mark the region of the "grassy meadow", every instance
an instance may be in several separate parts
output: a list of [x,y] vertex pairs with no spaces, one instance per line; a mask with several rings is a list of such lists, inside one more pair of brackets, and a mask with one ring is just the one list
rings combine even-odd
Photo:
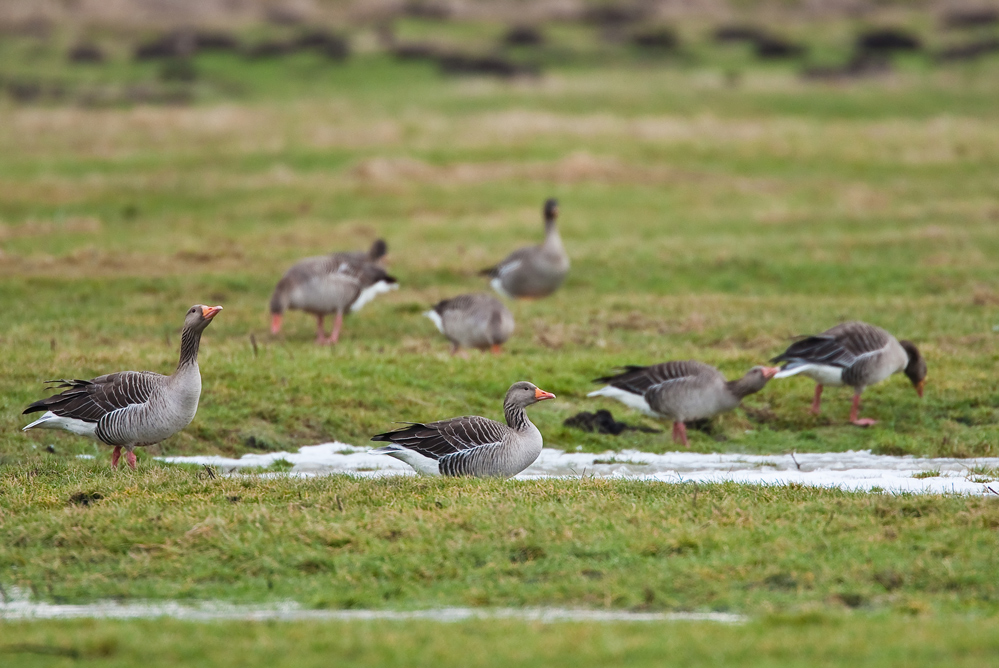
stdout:
[[[371,48],[338,65],[308,54],[251,62],[230,54],[199,55],[185,105],[0,103],[0,585],[25,587],[44,600],[211,599],[252,602],[295,600],[308,607],[565,606],[652,610],[720,610],[751,615],[746,626],[487,623],[231,624],[66,621],[0,624],[0,660],[47,666],[99,658],[110,666],[198,659],[218,665],[311,665],[339,653],[348,663],[516,662],[660,662],[664,654],[698,664],[813,665],[981,664],[997,650],[999,499],[855,494],[832,490],[652,484],[603,480],[500,481],[210,476],[199,468],[161,465],[151,456],[271,451],[336,440],[359,445],[394,422],[473,414],[498,418],[504,390],[524,378],[559,396],[530,410],[549,448],[674,450],[666,433],[588,434],[561,425],[576,412],[606,407],[625,422],[663,428],[614,402],[586,398],[592,379],[617,366],[696,357],[733,377],[781,352],[791,338],[849,319],[866,319],[918,344],[929,362],[929,379],[921,401],[902,375],[866,391],[861,414],[880,420],[870,430],[848,426],[849,390],[827,390],[822,416],[808,414],[814,384],[804,378],[776,381],[690,440],[693,451],[771,454],[869,449],[881,454],[959,457],[998,456],[999,279],[999,58],[939,68],[920,55],[901,58],[891,75],[834,83],[805,82],[793,63],[750,63],[739,53],[692,42],[680,56],[654,58],[598,44],[579,26],[554,29],[543,76],[509,81],[441,76],[432,64],[399,62]],[[197,419],[179,435],[139,453],[138,471],[111,471],[108,449],[68,433],[22,432],[24,406],[45,395],[41,381],[135,368],[169,373],[176,363],[182,314],[194,302],[226,307],[205,332],[200,358],[204,388]],[[450,357],[448,344],[421,313],[441,298],[489,287],[476,272],[542,235],[541,204],[550,195],[561,200],[560,230],[574,266],[562,290],[547,300],[511,304],[518,328],[502,356]],[[278,338],[268,332],[267,301],[277,279],[300,256],[366,247],[385,237],[400,288],[347,317],[338,347],[316,347],[312,317],[290,312]],[[0,80],[31,77],[106,90],[157,79],[157,64],[130,62],[119,52],[106,65],[68,65],[53,47],[7,36],[0,38]],[[811,28],[821,58],[835,58],[846,27]],[[454,24],[450,40],[498,34],[496,26]],[[431,27],[411,20],[401,34],[416,39]]]

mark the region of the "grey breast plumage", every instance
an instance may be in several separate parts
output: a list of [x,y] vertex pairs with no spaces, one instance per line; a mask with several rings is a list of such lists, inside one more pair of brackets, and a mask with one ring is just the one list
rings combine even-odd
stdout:
[[547,200],[544,209],[546,234],[542,244],[516,250],[495,266],[482,271],[492,279],[490,284],[498,293],[508,298],[536,298],[550,295],[559,288],[567,276],[570,266],[570,262],[557,228],[558,206],[556,200]]
[[371,441],[391,443],[371,451],[377,454],[387,454],[407,463],[420,473],[428,475],[489,477],[510,477],[522,471],[535,461],[543,448],[543,440],[540,432],[530,420],[525,411],[526,406],[555,396],[527,382],[520,382],[510,386],[504,402],[505,424],[477,416],[466,416],[428,423],[414,423],[404,428],[374,436]]
[[442,333],[457,347],[484,349],[504,344],[513,333],[515,326],[513,315],[497,298],[485,294],[464,294],[440,302],[424,315],[431,319]]
[[909,362],[910,355],[900,342],[885,329],[860,321],[852,321],[837,325],[817,335],[804,337],[794,343],[782,354],[774,358],[771,362],[785,362],[778,377],[784,377],[800,373],[827,384],[840,384],[861,388],[880,382],[894,373],[905,370]]
[[197,359],[202,331],[222,308],[197,305],[189,310],[181,336],[181,350],[177,369],[169,376],[146,371],[125,371],[100,376],[91,380],[78,379],[51,381],[50,389],[64,389],[60,393],[35,402],[25,409],[24,414],[45,411],[44,415],[23,429],[41,428],[60,429],[87,436],[109,445],[131,447],[149,445],[162,441],[190,424],[196,414],[201,392],[201,377]]

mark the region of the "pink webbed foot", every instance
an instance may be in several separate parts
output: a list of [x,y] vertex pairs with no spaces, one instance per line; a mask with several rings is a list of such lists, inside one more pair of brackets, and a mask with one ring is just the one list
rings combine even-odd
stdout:
[[869,418],[860,418],[852,420],[851,419],[851,423],[857,426],[864,427],[868,427],[877,424],[878,422],[877,420]]
[[121,453],[121,446],[115,446],[112,453],[112,467],[117,469]]
[[136,469],[136,464],[137,462],[135,453],[132,451],[127,451],[125,455],[126,462],[131,469],[134,470]]

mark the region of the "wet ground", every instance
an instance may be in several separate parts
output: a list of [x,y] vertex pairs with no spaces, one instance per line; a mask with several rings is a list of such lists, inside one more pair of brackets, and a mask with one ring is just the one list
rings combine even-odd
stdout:
[[[655,454],[629,450],[599,454],[567,452],[546,448],[536,462],[517,477],[523,479],[554,476],[567,477],[589,476],[679,482],[710,482],[731,481],[748,484],[779,485],[794,483],[815,486],[878,492],[999,494],[999,480],[975,473],[975,467],[999,468],[999,458],[964,459],[900,457],[875,455],[868,451],[782,455],[707,454],[683,452]],[[362,476],[414,475],[409,466],[391,457],[369,454],[368,448],[334,442],[300,448],[296,453],[282,452],[248,455],[235,459],[213,456],[160,458],[166,462],[208,464],[229,472],[249,467],[267,467],[282,459],[293,465],[289,473],[301,475],[344,473]]]

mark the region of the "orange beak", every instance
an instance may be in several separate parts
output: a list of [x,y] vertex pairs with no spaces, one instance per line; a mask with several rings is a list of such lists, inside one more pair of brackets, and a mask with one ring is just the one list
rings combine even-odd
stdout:
[[219,312],[223,310],[223,307],[219,305],[219,306],[210,307],[204,306],[202,307],[203,311],[203,318],[210,320],[216,316]]
[[762,372],[764,376],[764,378],[768,380],[773,378],[780,370],[780,367],[764,367]]
[[542,401],[540,400],[555,399],[557,396],[553,394],[540,389],[541,388],[536,388],[535,396],[537,400]]
[[916,386],[916,391],[919,397],[922,398],[924,393],[924,389],[926,382],[925,376]]

